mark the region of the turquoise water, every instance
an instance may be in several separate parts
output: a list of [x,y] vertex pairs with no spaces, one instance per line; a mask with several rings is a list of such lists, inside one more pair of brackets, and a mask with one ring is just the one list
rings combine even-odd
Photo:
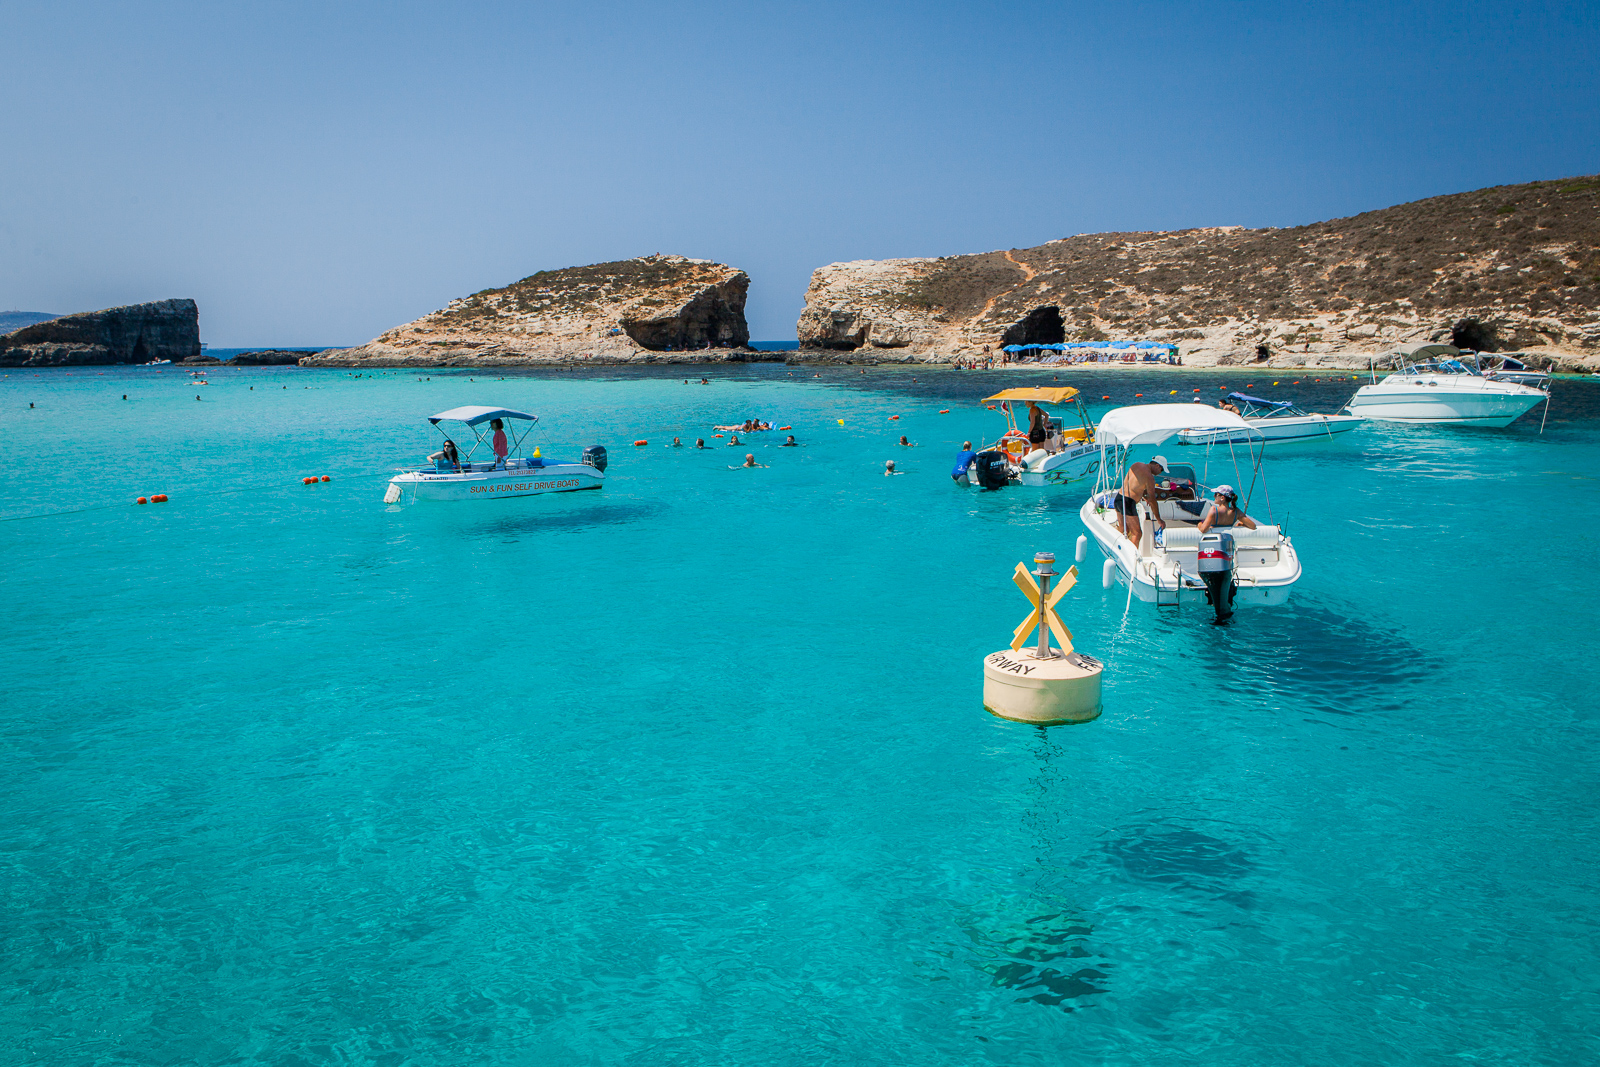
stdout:
[[[1329,445],[1282,447],[1268,461],[1274,518],[1286,518],[1306,569],[1289,607],[1245,609],[1225,628],[1101,590],[1096,556],[1063,608],[1081,649],[1108,661],[1104,716],[1090,725],[1042,730],[996,720],[981,709],[981,661],[1025,614],[1009,571],[1038,548],[1069,558],[1079,531],[1074,494],[961,492],[946,477],[955,447],[995,428],[975,399],[1025,376],[760,366],[713,370],[711,386],[686,385],[668,369],[602,379],[215,369],[202,388],[180,370],[14,371],[0,381],[0,413],[16,462],[0,515],[8,603],[0,726],[1,1062],[64,1064],[1581,1064],[1595,1061],[1597,998],[1597,642],[1589,598],[1600,518],[1600,388],[1561,381],[1548,425],[1481,432],[1366,426]],[[547,457],[603,442],[613,457],[602,492],[460,505],[383,506],[387,471],[432,449],[424,414],[480,401],[535,410]],[[1331,407],[1354,386],[1106,371],[1062,377],[1119,401],[1246,386]],[[708,425],[754,415],[792,426],[804,448],[723,448]],[[674,435],[717,443],[708,451],[661,447]],[[748,450],[771,468],[728,470]]]

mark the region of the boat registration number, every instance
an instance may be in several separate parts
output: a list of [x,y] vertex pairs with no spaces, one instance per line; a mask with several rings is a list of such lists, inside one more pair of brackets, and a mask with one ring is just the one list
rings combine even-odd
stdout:
[[469,487],[472,493],[514,492],[544,489],[552,489],[575,488],[580,484],[580,480],[575,478],[552,481],[519,483],[505,483],[490,485],[482,485]]

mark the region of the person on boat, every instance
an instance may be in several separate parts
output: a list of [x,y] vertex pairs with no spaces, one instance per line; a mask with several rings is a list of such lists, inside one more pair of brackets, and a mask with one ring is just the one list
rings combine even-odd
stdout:
[[1199,524],[1198,531],[1203,534],[1211,528],[1241,526],[1247,529],[1257,529],[1257,524],[1245,514],[1244,510],[1237,506],[1238,492],[1228,484],[1216,486],[1213,506]]
[[1139,545],[1142,535],[1142,530],[1138,514],[1138,503],[1142,500],[1147,503],[1158,527],[1164,530],[1166,523],[1160,517],[1156,487],[1156,478],[1165,471],[1167,464],[1165,456],[1157,455],[1147,463],[1134,463],[1129,465],[1121,489],[1114,498],[1114,508],[1120,519],[1120,528],[1135,546]]
[[960,481],[967,477],[967,472],[970,465],[976,458],[976,453],[972,448],[971,441],[963,441],[962,451],[958,453],[955,464],[950,474],[953,480]]
[[793,435],[791,433],[780,447],[789,447],[798,446],[798,443]]
[[1217,401],[1219,409],[1225,411],[1238,415],[1240,414],[1240,409],[1226,399]]
[[446,438],[441,450],[428,456],[428,460],[441,469],[448,467],[456,470],[460,470],[460,460],[456,445],[451,439]]
[[490,423],[491,428],[494,432],[492,438],[492,448],[496,458],[496,465],[503,468],[508,452],[508,444],[502,420],[495,417]]
[[1028,440],[1031,445],[1042,446],[1048,437],[1048,414],[1032,400],[1026,402],[1029,418]]

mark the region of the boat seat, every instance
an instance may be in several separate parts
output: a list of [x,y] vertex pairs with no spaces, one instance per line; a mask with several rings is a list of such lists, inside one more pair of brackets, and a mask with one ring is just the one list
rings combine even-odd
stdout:
[[[1229,533],[1233,535],[1236,548],[1271,548],[1276,546],[1279,538],[1279,527],[1275,525],[1261,525],[1253,530],[1243,527],[1217,527],[1216,531]],[[1169,527],[1162,534],[1162,544],[1168,551],[1181,550],[1194,550],[1198,548],[1202,535],[1197,527]]]

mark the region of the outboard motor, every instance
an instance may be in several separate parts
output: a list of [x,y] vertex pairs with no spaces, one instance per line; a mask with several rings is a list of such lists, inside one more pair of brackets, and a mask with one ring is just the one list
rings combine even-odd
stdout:
[[977,454],[974,462],[977,483],[985,490],[996,490],[1004,488],[1010,484],[1010,462],[1005,452],[998,450],[987,450]]
[[607,466],[607,449],[603,446],[595,445],[586,447],[582,454],[581,463],[591,466],[603,473]]
[[1234,575],[1235,543],[1231,533],[1220,531],[1209,531],[1201,536],[1197,554],[1199,576],[1205,584],[1208,602],[1215,608],[1217,620],[1221,621],[1231,616],[1235,586]]

